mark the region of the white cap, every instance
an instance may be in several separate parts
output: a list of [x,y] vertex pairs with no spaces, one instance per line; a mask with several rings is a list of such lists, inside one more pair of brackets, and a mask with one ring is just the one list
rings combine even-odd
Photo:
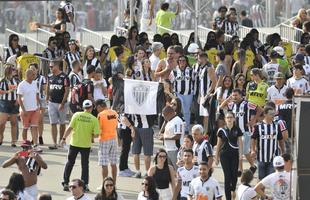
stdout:
[[283,48],[281,46],[277,46],[272,49],[277,52],[280,56],[284,56],[284,52],[285,53]]
[[284,166],[285,162],[284,164],[284,160],[282,156],[276,156],[275,158],[274,156],[273,162],[273,166],[276,167],[280,167]]
[[194,43],[191,43],[188,47],[187,52],[190,53],[197,53],[197,49],[199,49],[199,48],[198,44]]
[[91,100],[87,100],[89,99],[85,100],[84,100],[83,104],[83,108],[88,108],[92,106],[93,105]]

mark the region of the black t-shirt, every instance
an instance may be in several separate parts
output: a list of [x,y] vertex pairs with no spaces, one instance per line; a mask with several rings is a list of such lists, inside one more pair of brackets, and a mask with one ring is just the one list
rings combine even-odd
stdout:
[[86,87],[87,95],[90,94],[92,95],[90,96],[93,96],[94,90],[94,85],[92,80],[90,79],[83,79],[82,82],[82,84]]
[[287,128],[288,129],[289,137],[291,137],[291,128],[292,116],[293,104],[292,100],[287,100],[282,104],[278,105],[278,113],[279,119],[285,120]]
[[70,86],[69,80],[66,74],[62,72],[58,75],[55,75],[51,74],[48,76],[49,90],[49,101],[55,103],[61,103],[63,99],[65,92],[65,88]]
[[222,147],[221,148],[222,153],[227,152],[239,151],[238,150],[239,147],[238,142],[238,137],[242,136],[243,134],[241,130],[237,126],[233,126],[231,130],[227,127],[226,127],[219,129],[217,135],[222,139],[223,143]]

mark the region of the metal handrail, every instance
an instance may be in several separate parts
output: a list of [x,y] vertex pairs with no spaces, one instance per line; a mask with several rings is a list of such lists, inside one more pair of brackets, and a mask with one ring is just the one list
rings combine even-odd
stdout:
[[[21,44],[26,45],[27,45],[29,54],[30,53],[40,53],[44,51],[47,47],[47,45],[41,42],[29,37],[25,35],[14,31],[10,29],[6,28],[5,30],[5,34],[6,36],[9,34],[15,34],[19,36],[20,42]],[[6,45],[8,45],[7,43]]]
[[51,32],[41,28],[38,28],[36,31],[36,40],[41,42],[45,44],[49,43],[48,42],[49,37],[54,36],[55,36],[55,33]]
[[283,37],[289,40],[295,41],[298,42],[301,40],[301,36],[303,32],[303,30],[286,24],[281,23],[283,24],[280,24],[280,33],[281,37]]
[[127,29],[123,27],[117,26],[119,27],[116,27],[115,31],[117,32],[115,34],[118,36],[122,36],[127,37],[128,35],[128,29]]
[[81,32],[80,33],[80,42],[83,47],[90,45],[94,46],[95,50],[98,51],[100,50],[102,44],[109,44],[110,42],[110,38],[103,36],[103,35],[93,31],[86,28],[80,28]]
[[169,29],[161,26],[157,26],[157,28],[159,28],[169,33],[170,34],[174,33],[178,34],[180,43],[184,46],[186,46],[190,37],[190,35],[187,35],[175,30]]
[[[239,34],[238,34],[241,39],[245,37],[253,28],[251,28],[240,25],[239,28]],[[265,42],[268,35],[270,35],[270,33],[266,33],[266,32],[259,31],[259,40],[264,43]]]
[[[207,41],[207,37],[208,33],[212,31],[214,32],[217,31],[209,28],[207,28],[205,27],[200,25],[199,27],[198,25],[198,36],[201,40],[201,41],[205,42]],[[231,40],[232,36],[227,34],[225,34],[225,41],[227,41]]]

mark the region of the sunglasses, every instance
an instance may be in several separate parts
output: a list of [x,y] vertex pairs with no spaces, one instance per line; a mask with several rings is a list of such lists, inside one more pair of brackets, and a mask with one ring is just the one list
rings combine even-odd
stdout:
[[51,44],[56,45],[57,43],[56,42],[52,42]]
[[18,39],[14,39],[11,41],[20,41]]
[[111,184],[106,184],[105,187],[113,187],[115,185]]
[[245,79],[243,78],[241,78],[237,80],[241,81],[245,81]]
[[179,62],[185,62],[187,60],[183,59],[179,59]]
[[76,189],[78,187],[74,185],[70,185],[69,188],[74,189]]
[[162,158],[166,158],[168,156],[164,156],[160,155],[157,157]]
[[146,183],[142,182],[141,184],[145,186],[148,186],[148,183]]

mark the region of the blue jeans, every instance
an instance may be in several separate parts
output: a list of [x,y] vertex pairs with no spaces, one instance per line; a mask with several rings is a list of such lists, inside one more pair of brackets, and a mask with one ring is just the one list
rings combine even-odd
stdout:
[[258,162],[258,176],[259,180],[261,180],[265,177],[274,172],[274,170],[273,163],[271,162]]
[[190,129],[190,119],[191,115],[190,110],[192,102],[193,96],[192,94],[188,95],[182,95],[177,93],[178,98],[180,98],[182,105],[182,109],[184,116],[186,124],[186,129],[184,130],[189,131]]

